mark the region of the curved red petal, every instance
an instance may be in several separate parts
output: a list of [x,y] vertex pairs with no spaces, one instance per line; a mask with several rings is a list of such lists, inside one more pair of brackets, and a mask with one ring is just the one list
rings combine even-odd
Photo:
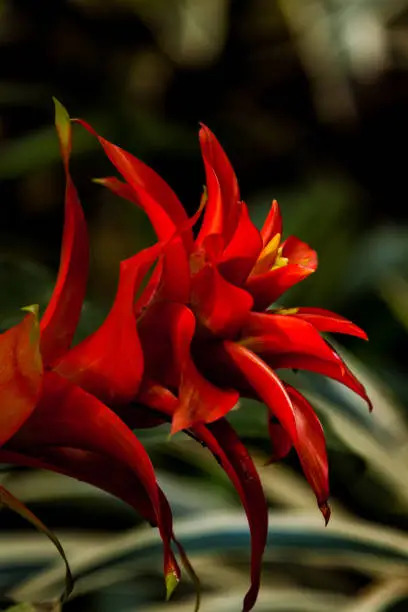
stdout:
[[316,270],[318,265],[317,254],[309,245],[294,236],[289,236],[282,244],[282,256],[288,258],[290,264],[296,264],[301,266],[307,270],[309,270],[309,274]]
[[296,369],[315,372],[333,379],[343,384],[358,395],[367,402],[371,412],[372,408],[372,404],[363,385],[359,381],[339,357],[337,361],[327,361],[313,357],[300,355],[293,353],[280,356],[272,359],[268,359],[268,363],[275,369]]
[[0,335],[0,407],[0,445],[6,443],[19,429],[31,414],[35,408],[40,396],[41,390],[43,370],[39,347],[39,338],[38,321],[35,313],[31,312],[24,317],[23,321]]
[[154,510],[158,527],[163,541],[165,557],[165,565],[173,555],[170,545],[171,534],[161,514],[160,495],[153,467],[146,451],[133,433],[114,412],[92,395],[52,371],[44,374],[44,384],[42,397],[36,409],[13,439],[13,448],[23,453],[27,449],[44,445],[69,447],[100,454],[112,461],[127,465],[144,487]]
[[223,230],[225,223],[224,216],[223,203],[221,189],[219,182],[214,170],[211,166],[206,157],[204,157],[204,162],[206,174],[207,189],[208,197],[202,224],[195,242],[197,248],[202,246],[207,238],[214,235],[222,237],[223,246],[225,244],[225,240],[223,236]]
[[253,301],[248,292],[226,281],[214,266],[206,265],[192,280],[192,288],[191,303],[200,322],[213,333],[229,337],[234,337],[247,319],[252,307]]
[[295,415],[291,401],[282,382],[278,377],[263,360],[250,350],[238,344],[228,341],[224,341],[224,348],[236,366],[247,380],[255,391],[260,399],[266,404],[274,416],[276,416],[292,440],[293,444],[296,444],[298,436]]
[[261,235],[263,242],[264,247],[269,243],[272,238],[278,234],[282,237],[282,219],[280,209],[277,201],[274,199],[270,210],[261,230]]
[[113,306],[101,327],[56,362],[53,367],[58,373],[71,380],[109,405],[124,404],[135,398],[143,373],[143,355],[137,330],[134,311],[135,295],[139,285],[149,268],[160,252],[162,245],[158,244],[139,253],[131,258],[121,262],[120,269],[119,285]]
[[305,307],[299,307],[293,315],[294,316],[309,322],[318,330],[322,332],[336,333],[340,333],[355,336],[368,341],[368,335],[360,328],[352,322],[336,313],[321,308]]
[[[222,221],[221,231],[227,246],[236,228],[238,221],[238,203],[240,199],[238,181],[226,154],[213,133],[202,123],[199,135],[200,144],[206,172],[208,195],[207,209],[205,215],[202,228],[199,235],[197,244],[201,244],[202,240],[210,233],[214,233],[214,220]],[[217,179],[215,183],[213,176]]]
[[132,186],[122,182],[115,178],[97,179],[97,182],[105,186],[117,195],[141,207],[147,214],[160,241],[166,244],[163,250],[163,260],[160,276],[156,278],[157,286],[151,287],[156,293],[160,292],[160,298],[184,302],[188,301],[190,289],[190,272],[188,256],[185,246],[182,240],[183,230],[190,229],[196,219],[195,215],[191,220],[187,218],[178,228],[161,203],[156,202],[146,191],[141,199],[142,190],[135,192]]
[[176,227],[186,224],[183,233],[183,241],[188,251],[192,250],[193,244],[193,238],[191,230],[188,226],[188,217],[182,205],[174,192],[166,182],[153,170],[131,154],[100,136],[89,124],[82,120],[77,119],[73,120],[80,124],[98,139],[107,156],[126,181],[132,188],[137,196],[139,205],[148,213],[155,204],[160,206]]
[[268,415],[268,430],[269,436],[272,446],[272,453],[266,465],[279,461],[288,455],[293,445],[290,437],[280,423],[275,420],[275,418]]
[[300,393],[289,384],[285,384],[287,392],[292,402],[295,414],[298,432],[298,441],[295,446],[301,463],[304,474],[315,494],[319,507],[322,511],[324,517],[327,524],[330,513],[327,502],[329,495],[329,473],[326,446],[324,432],[320,422],[312,407],[302,394]]
[[249,276],[244,286],[254,299],[254,309],[258,311],[264,311],[294,285],[300,282],[309,276],[314,271],[295,264],[289,264],[283,267],[276,268],[260,275]]
[[235,231],[232,236],[230,241],[223,253],[219,265],[219,269],[222,275],[230,282],[234,284],[239,285],[245,281],[252,269],[262,249],[262,239],[258,230],[252,222],[249,215],[247,205],[243,202],[239,202],[239,220]]
[[338,356],[324,340],[310,322],[291,316],[274,313],[250,313],[246,324],[243,329],[241,343],[254,352],[271,355],[276,354],[295,353],[312,356],[328,360],[338,360]]
[[266,544],[268,529],[268,512],[266,500],[258,473],[248,452],[233,429],[225,419],[221,419],[207,426],[200,425],[191,429],[192,433],[199,441],[207,446],[225,471],[238,493],[246,513],[251,533],[252,546],[251,559],[251,586],[245,597],[243,608],[244,612],[249,612],[255,604],[258,595],[260,584],[262,557]]
[[49,363],[64,354],[69,348],[73,339],[80,316],[86,288],[89,264],[89,253],[87,229],[81,205],[69,172],[69,158],[71,150],[71,128],[69,116],[63,107],[55,100],[56,110],[56,124],[65,171],[66,179],[65,202],[65,212],[60,264],[57,280],[53,293],[41,321],[41,353],[45,364]]

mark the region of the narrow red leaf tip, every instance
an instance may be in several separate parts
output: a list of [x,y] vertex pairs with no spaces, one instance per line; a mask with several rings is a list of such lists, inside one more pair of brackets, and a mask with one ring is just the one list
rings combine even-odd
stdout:
[[39,348],[38,306],[33,306],[23,309],[29,312],[20,323],[0,335],[0,403],[1,407],[0,416],[0,446],[6,443],[20,428],[33,412],[40,397],[42,383],[43,369]]
[[329,504],[326,502],[319,506],[319,508],[324,518],[325,522],[325,526],[327,527],[331,517],[331,510]]
[[55,120],[66,177],[64,224],[59,271],[55,287],[49,303],[41,320],[41,353],[45,363],[49,364],[63,355],[69,348],[75,333],[80,316],[85,295],[89,263],[88,235],[84,216],[77,193],[69,172],[69,161],[72,139],[70,118],[66,110],[55,98]]

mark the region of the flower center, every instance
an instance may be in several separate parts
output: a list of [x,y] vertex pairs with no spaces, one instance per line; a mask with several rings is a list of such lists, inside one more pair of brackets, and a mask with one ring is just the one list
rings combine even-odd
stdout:
[[281,234],[278,233],[269,241],[260,254],[250,275],[259,275],[278,268],[286,266],[288,263],[288,258],[282,256],[283,246],[280,246]]

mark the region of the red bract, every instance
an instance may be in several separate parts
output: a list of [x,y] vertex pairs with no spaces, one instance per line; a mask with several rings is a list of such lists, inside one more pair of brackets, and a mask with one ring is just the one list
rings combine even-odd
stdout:
[[[0,397],[2,408],[0,419],[0,461],[54,470],[98,486],[129,503],[160,531],[164,546],[164,563],[167,591],[171,592],[179,581],[180,571],[171,548],[172,540],[180,547],[173,534],[171,511],[163,493],[158,486],[152,464],[144,448],[130,429],[115,412],[135,398],[141,384],[144,363],[134,309],[136,292],[145,273],[162,251],[166,252],[171,240],[154,246],[121,263],[118,291],[113,306],[105,321],[97,331],[75,347],[71,346],[83,303],[88,273],[88,243],[86,226],[81,206],[69,172],[69,159],[71,147],[71,122],[64,108],[56,101],[56,122],[66,177],[65,216],[60,267],[55,288],[49,304],[39,325],[36,308],[31,307],[21,323],[0,336]],[[180,546],[183,561],[185,556]]]
[[[321,337],[319,332],[338,332],[366,338],[365,333],[354,324],[334,313],[316,308],[281,309],[273,305],[289,288],[308,277],[317,267],[317,255],[308,245],[293,236],[282,240],[282,221],[278,205],[274,201],[262,229],[258,230],[250,219],[246,204],[241,201],[236,176],[222,147],[209,129],[202,125],[199,138],[206,176],[205,211],[196,239],[188,225],[183,207],[174,193],[154,171],[125,151],[101,137],[87,123],[77,120],[97,137],[107,155],[124,179],[102,179],[98,181],[143,209],[149,217],[159,239],[165,239],[178,229],[181,237],[164,250],[149,285],[148,300],[135,306],[137,311],[145,309],[138,323],[139,335],[145,358],[145,368],[138,400],[142,406],[154,409],[164,420],[171,419],[173,432],[183,429],[206,445],[219,460],[239,493],[247,513],[252,535],[252,583],[244,602],[243,611],[251,610],[255,602],[259,586],[259,568],[266,540],[267,508],[260,484],[251,461],[224,418],[240,396],[250,396],[267,404],[273,458],[281,458],[294,446],[326,522],[331,514],[328,505],[328,469],[324,435],[319,420],[307,400],[295,389],[281,381],[276,371],[283,368],[312,370],[333,378],[356,392],[369,403],[365,390],[331,346]],[[135,423],[136,413],[129,410],[121,416],[129,423]]]

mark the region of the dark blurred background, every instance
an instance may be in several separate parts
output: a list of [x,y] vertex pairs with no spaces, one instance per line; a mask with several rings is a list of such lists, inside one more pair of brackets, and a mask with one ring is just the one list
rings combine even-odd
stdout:
[[[19,307],[35,301],[46,304],[58,266],[62,223],[64,180],[53,123],[52,95],[58,98],[72,115],[87,119],[103,136],[137,155],[162,175],[175,190],[191,215],[198,207],[204,178],[197,137],[199,121],[213,129],[230,157],[252,216],[260,226],[274,197],[282,204],[285,234],[295,233],[319,251],[320,271],[285,297],[287,305],[304,304],[334,309],[361,325],[370,335],[370,343],[345,339],[343,344],[383,386],[379,396],[381,427],[391,423],[388,441],[406,425],[408,386],[406,360],[408,317],[408,235],[406,145],[408,138],[408,1],[401,0],[0,0],[0,193],[2,209],[0,228],[2,297],[0,323],[3,329],[13,322]],[[87,304],[80,334],[97,326],[113,297],[118,275],[118,261],[155,240],[144,215],[91,182],[90,178],[112,174],[112,169],[94,140],[76,125],[71,169],[90,225],[92,262]],[[346,509],[360,517],[402,529],[408,528],[408,492],[401,493],[408,442],[404,432],[400,441],[405,452],[395,460],[402,473],[390,484],[369,476],[370,447],[360,454],[358,440],[347,447],[349,434],[329,433],[334,492]],[[117,527],[133,525],[133,515],[112,508],[87,500],[73,522],[80,529],[109,529],[116,511]],[[34,509],[54,528],[71,528],[72,501],[49,495],[45,504],[33,496]],[[200,478],[177,445],[169,452],[165,433],[152,451],[160,467],[175,477],[186,472]],[[257,430],[248,435],[249,420],[240,426],[256,452],[267,452],[266,437]],[[120,610],[118,598],[93,601],[81,609]],[[313,391],[340,405],[350,402],[327,387],[313,387]],[[24,529],[19,521],[4,513],[5,528]],[[355,586],[353,593],[367,582],[349,579],[337,578]],[[385,459],[375,459],[373,468],[381,471]],[[297,470],[296,460],[288,459],[288,469]],[[122,610],[149,609],[130,605]]]

